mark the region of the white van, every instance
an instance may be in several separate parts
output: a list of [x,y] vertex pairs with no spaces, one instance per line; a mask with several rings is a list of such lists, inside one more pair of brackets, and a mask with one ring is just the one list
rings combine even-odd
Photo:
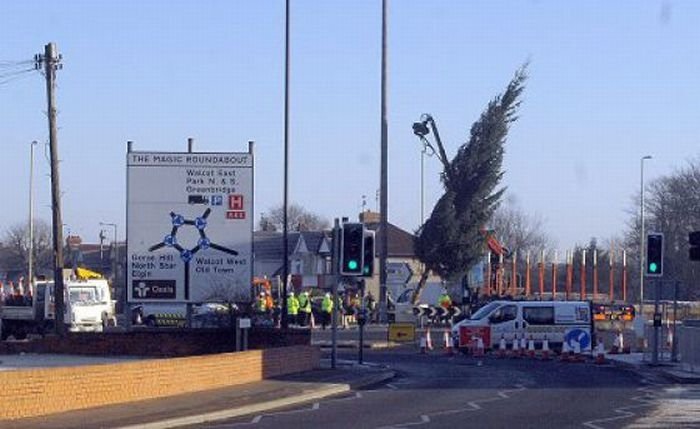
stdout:
[[475,338],[481,337],[486,348],[498,348],[501,338],[505,338],[509,348],[514,338],[533,339],[537,348],[541,348],[542,342],[546,337],[551,349],[560,349],[565,341],[573,348],[577,342],[583,351],[592,349],[593,320],[590,303],[585,301],[493,301],[480,309],[469,318],[454,324],[452,328],[452,336],[458,348],[465,348],[471,346]]

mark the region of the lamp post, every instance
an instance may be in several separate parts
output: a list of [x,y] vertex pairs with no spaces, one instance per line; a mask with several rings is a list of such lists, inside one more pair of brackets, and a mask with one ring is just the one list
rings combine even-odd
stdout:
[[32,141],[30,145],[30,157],[29,180],[29,218],[28,222],[29,244],[28,267],[28,282],[30,289],[33,283],[34,275],[33,265],[34,267],[34,224],[33,220],[34,216],[34,203],[33,180],[34,156],[34,149],[37,144],[37,141]]
[[113,243],[114,249],[114,253],[113,260],[114,258],[113,267],[113,279],[115,290],[116,288],[117,280],[117,276],[119,256],[118,246],[117,239],[117,224],[113,223],[108,223],[100,222],[99,225],[106,227],[113,227],[114,238]]
[[640,243],[639,253],[640,271],[640,313],[643,318],[644,310],[644,251],[645,229],[645,217],[644,196],[645,192],[644,183],[644,161],[647,160],[652,159],[652,155],[645,155],[640,160],[640,220],[641,224]]

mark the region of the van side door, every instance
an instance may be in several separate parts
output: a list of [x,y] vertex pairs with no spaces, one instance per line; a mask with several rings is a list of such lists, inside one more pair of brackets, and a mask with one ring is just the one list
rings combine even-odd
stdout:
[[506,304],[493,311],[489,317],[489,323],[491,327],[491,333],[492,343],[497,344],[503,336],[506,340],[506,341],[511,342],[515,336],[516,332],[519,330],[518,311],[517,305],[511,304]]
[[523,312],[523,322],[524,330],[528,337],[532,337],[535,342],[538,343],[542,343],[546,334],[548,341],[553,341],[553,333],[555,332],[554,307],[552,306],[530,306],[524,305],[522,310]]

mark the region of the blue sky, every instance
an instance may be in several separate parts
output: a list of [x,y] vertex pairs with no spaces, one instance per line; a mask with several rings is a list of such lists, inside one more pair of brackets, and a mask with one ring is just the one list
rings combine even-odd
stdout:
[[[490,98],[503,89],[517,67],[530,58],[530,76],[519,121],[513,127],[507,144],[504,183],[524,210],[540,215],[561,249],[594,236],[604,238],[623,231],[632,195],[639,190],[639,157],[650,153],[655,158],[646,164],[649,179],[665,174],[697,155],[700,57],[697,47],[700,3],[689,1],[432,1],[391,0],[389,35],[389,219],[409,231],[418,227],[420,145],[410,128],[424,111],[434,115],[451,157],[468,136],[468,130]],[[185,150],[187,137],[194,137],[198,151],[245,151],[248,139],[257,141],[256,216],[282,200],[284,1],[5,1],[0,2],[0,62],[31,59],[49,40],[56,43],[65,60],[58,77],[59,138],[65,224],[87,241],[97,241],[100,221],[119,223],[122,238],[125,230],[125,141],[133,140],[137,150]],[[291,148],[290,199],[329,218],[357,215],[364,194],[373,210],[379,181],[380,0],[292,0]],[[0,144],[2,149],[0,229],[27,219],[29,141],[48,141],[44,79],[35,72],[0,86]],[[41,150],[37,160],[37,215],[50,220],[48,166]],[[427,160],[426,206],[431,207],[441,192],[438,160]]]

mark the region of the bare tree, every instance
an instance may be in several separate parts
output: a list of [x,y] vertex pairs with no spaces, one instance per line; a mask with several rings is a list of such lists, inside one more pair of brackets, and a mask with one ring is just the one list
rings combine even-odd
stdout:
[[[293,203],[288,206],[287,226],[289,231],[316,231],[330,228],[330,222],[326,219],[315,213],[309,211],[299,204]],[[259,225],[259,229],[266,231],[281,231],[283,227],[284,213],[282,204],[270,209],[266,215],[262,216]]]
[[[18,223],[8,228],[5,232],[0,243],[7,250],[6,254],[8,259],[5,261],[7,266],[25,269],[28,267],[29,253],[30,248],[29,239],[28,225],[23,223]],[[53,268],[52,247],[52,239],[51,228],[48,223],[40,219],[36,219],[34,225],[34,253],[35,269],[37,274],[51,272]]]
[[[689,261],[688,252],[688,233],[695,230],[700,230],[700,195],[697,191],[700,187],[700,158],[688,162],[686,166],[650,182],[646,189],[645,207],[646,213],[645,222],[647,231],[662,232],[664,236],[664,280],[677,280],[681,282],[680,295],[681,299],[700,299],[697,280],[700,275],[700,263]],[[632,261],[628,261],[628,265],[639,267],[640,220],[638,203],[640,195],[636,195],[630,210],[630,218],[625,240]],[[630,269],[631,282],[639,282],[638,270]],[[667,299],[671,297],[672,288],[662,288],[663,298]],[[645,299],[652,297],[651,286],[645,294]]]
[[538,215],[532,215],[525,212],[520,206],[514,196],[511,195],[506,198],[506,201],[499,206],[492,217],[490,223],[490,228],[494,230],[497,238],[512,252],[516,250],[520,256],[528,251],[535,252],[553,246],[553,241],[549,235],[545,230],[545,221]]

